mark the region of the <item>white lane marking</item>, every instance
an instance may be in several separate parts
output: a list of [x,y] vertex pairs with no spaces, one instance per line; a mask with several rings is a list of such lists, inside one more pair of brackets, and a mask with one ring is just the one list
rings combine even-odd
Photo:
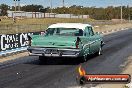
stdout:
[[87,88],[89,87],[79,86],[74,86],[70,87],[67,88]]
[[95,26],[93,27],[98,28],[100,26]]
[[70,88],[103,88],[101,87],[93,87],[81,86],[73,86],[71,87],[67,87]]

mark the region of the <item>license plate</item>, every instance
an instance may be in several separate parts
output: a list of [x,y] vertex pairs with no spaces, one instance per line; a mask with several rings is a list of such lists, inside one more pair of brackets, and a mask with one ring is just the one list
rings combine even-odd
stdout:
[[50,53],[54,54],[57,54],[59,52],[57,50],[49,49],[47,49],[45,53],[48,54],[52,54]]

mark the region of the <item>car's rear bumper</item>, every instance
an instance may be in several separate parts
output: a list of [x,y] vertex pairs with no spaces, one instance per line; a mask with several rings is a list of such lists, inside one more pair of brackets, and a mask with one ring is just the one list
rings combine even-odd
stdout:
[[42,48],[34,47],[29,47],[28,50],[30,52],[29,55],[32,56],[40,56],[53,57],[78,57],[80,55],[80,51],[82,50],[78,49],[67,49],[53,48],[44,48],[40,47]]

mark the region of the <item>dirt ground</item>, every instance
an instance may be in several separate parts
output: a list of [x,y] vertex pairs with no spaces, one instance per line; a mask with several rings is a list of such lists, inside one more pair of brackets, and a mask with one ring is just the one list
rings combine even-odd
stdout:
[[125,23],[121,24],[109,25],[98,26],[98,25],[94,27],[96,32],[99,32],[112,30],[124,28],[132,28],[132,23]]
[[21,57],[28,56],[29,55],[28,52],[22,52],[24,53],[19,53],[12,55],[4,57],[0,57],[0,63],[11,60],[14,60]]

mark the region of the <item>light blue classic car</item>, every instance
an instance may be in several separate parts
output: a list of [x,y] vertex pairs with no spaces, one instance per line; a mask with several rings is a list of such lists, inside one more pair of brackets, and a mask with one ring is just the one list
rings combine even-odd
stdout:
[[100,55],[102,50],[102,47],[104,44],[103,40],[101,35],[97,33],[94,33],[93,28],[92,26],[88,24],[76,23],[59,23],[49,26],[48,28],[45,32],[44,35],[35,35],[31,36],[32,40],[31,41],[31,45],[28,49],[29,53],[30,51],[30,55],[40,56],[39,57],[39,59],[44,61],[46,57],[80,57],[81,60],[86,61],[88,55],[97,53],[96,54]]

